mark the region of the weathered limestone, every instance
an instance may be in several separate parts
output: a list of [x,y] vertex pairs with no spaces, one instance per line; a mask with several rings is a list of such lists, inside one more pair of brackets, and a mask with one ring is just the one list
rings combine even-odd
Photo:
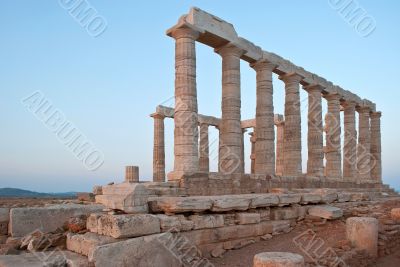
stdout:
[[355,113],[356,103],[349,101],[345,101],[342,105],[344,108],[344,135],[343,158],[343,174],[344,180],[351,181],[356,180],[357,174],[357,137],[356,124]]
[[280,200],[277,194],[257,194],[259,195],[254,195],[250,204],[250,208],[257,208],[264,207],[275,206],[279,204]]
[[224,225],[224,219],[223,215],[218,214],[216,215],[192,215],[188,218],[194,223],[194,230],[223,227]]
[[55,266],[88,267],[89,265],[87,258],[85,257],[69,251],[48,251],[44,252],[27,253],[18,255],[0,255],[0,267],[23,267],[27,266],[32,267]]
[[381,112],[374,112],[370,114],[371,118],[371,145],[370,149],[371,153],[371,177],[374,181],[382,183],[382,169],[381,146],[381,124],[380,120],[381,116]]
[[263,252],[265,253],[260,253],[255,255],[253,263],[253,267],[304,267],[305,265],[303,256],[296,254],[284,252]]
[[85,215],[100,211],[104,208],[102,205],[95,205],[63,204],[61,205],[57,205],[42,207],[16,208],[12,208],[10,211],[10,219],[9,232],[12,237],[22,237],[33,232],[33,231],[40,230],[41,232],[48,233],[54,231],[58,228],[62,227],[64,224],[71,217],[75,217],[81,215]]
[[285,126],[283,118],[281,121],[279,121],[276,125],[277,131],[277,135],[276,154],[276,175],[280,175],[281,176],[283,175],[284,165],[284,137],[284,130]]
[[242,143],[243,135],[241,125],[241,106],[240,71],[240,58],[244,52],[243,50],[232,44],[228,44],[215,50],[222,58],[222,119],[220,129],[220,140],[219,163],[219,172],[227,174],[238,173],[242,173],[243,167],[243,162],[241,162],[242,148]]
[[250,224],[257,224],[261,222],[261,217],[259,213],[236,213],[236,220],[237,220],[239,225]]
[[100,235],[99,235],[95,233],[88,232],[82,235],[78,234],[70,234],[70,233],[67,235],[66,246],[68,250],[87,256],[98,246],[106,244],[113,243],[119,241],[119,240],[108,236]]
[[168,34],[176,40],[175,47],[175,100],[174,123],[175,127],[174,132],[174,171],[168,174],[168,180],[177,180],[181,178],[184,173],[193,173],[199,171],[198,140],[198,112],[196,82],[196,63],[195,40],[199,37],[199,32],[194,29],[183,22],[179,25],[169,31]]
[[393,220],[400,221],[400,208],[393,208],[391,211],[391,217]]
[[189,211],[196,212],[202,212],[211,209],[213,202],[210,197],[183,197],[185,198],[177,197],[160,197],[162,198],[157,198],[149,202],[149,204],[152,211],[155,212],[163,211],[167,213],[178,213],[191,212]]
[[325,117],[326,123],[325,127],[326,137],[326,144],[325,151],[326,161],[325,176],[333,178],[342,178],[341,143],[341,131],[340,108],[340,102],[341,96],[335,93],[333,94],[329,94],[325,96],[328,102],[328,112]]
[[165,182],[165,145],[164,120],[165,116],[155,113],[150,116],[154,119],[154,132],[153,155],[153,182]]
[[161,232],[160,221],[158,217],[154,215],[148,214],[143,214],[115,215],[103,214],[105,215],[96,216],[97,221],[97,225],[93,223],[88,224],[88,230],[95,233],[116,238],[129,238],[159,233]]
[[283,176],[297,176],[302,174],[301,140],[301,125],[300,102],[299,83],[304,77],[295,73],[290,73],[279,77],[285,84],[285,108],[284,149],[284,161]]
[[255,147],[255,174],[275,174],[275,150],[274,152],[275,144],[274,115],[273,94],[272,71],[275,69],[276,65],[271,63],[266,60],[261,60],[251,64],[251,67],[256,70],[257,90],[256,119],[257,131]]
[[155,267],[174,266],[178,267],[182,266],[179,260],[169,251],[168,246],[163,245],[168,243],[160,242],[164,236],[172,242],[174,240],[170,233],[162,233],[164,234],[159,234],[134,238],[123,241],[96,247],[93,252],[89,256],[89,261],[95,264],[95,266],[108,266],[123,267],[127,266],[144,267],[151,266]]
[[131,183],[138,183],[139,181],[139,167],[137,166],[126,166],[125,173],[125,181]]
[[202,123],[200,125],[200,136],[199,157],[199,170],[202,172],[209,172],[209,135],[208,124]]
[[308,209],[308,214],[314,216],[330,220],[335,219],[337,219],[343,216],[343,210],[339,208],[331,206],[327,206],[325,205],[323,206],[315,206]]
[[323,177],[324,168],[323,133],[322,110],[321,101],[322,103],[322,93],[323,87],[316,85],[305,86],[304,88],[308,93],[308,151],[307,172],[308,176]]
[[346,220],[346,232],[347,238],[351,243],[354,246],[358,249],[363,249],[367,251],[372,257],[377,257],[378,241],[378,226],[379,226],[377,218],[367,217],[351,217]]
[[371,159],[371,148],[370,117],[370,108],[366,107],[357,108],[359,115],[359,136],[357,150],[357,160],[358,178],[362,180],[370,180],[371,174],[371,165],[370,167]]
[[252,196],[250,195],[230,195],[225,196],[213,197],[213,204],[211,210],[215,212],[229,211],[232,210],[245,210],[249,209],[250,202],[252,201]]
[[9,212],[10,214],[10,209],[8,208],[0,208],[0,236],[3,235],[7,235],[8,231],[8,226],[10,218]]
[[106,207],[112,209],[121,210],[127,213],[144,213],[148,212],[147,200],[151,196],[149,191],[144,184],[138,183],[126,183],[108,185],[102,187],[103,194],[95,196],[96,202],[102,204]]

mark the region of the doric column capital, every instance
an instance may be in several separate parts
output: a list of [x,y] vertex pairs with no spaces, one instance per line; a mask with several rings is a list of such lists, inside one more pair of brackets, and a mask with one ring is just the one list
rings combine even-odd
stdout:
[[149,116],[155,119],[163,119],[166,117],[162,114],[158,113],[154,113]]
[[303,86],[303,89],[309,93],[315,92],[319,92],[322,93],[322,92],[325,87],[321,86],[323,85],[317,84],[309,84],[311,85]]
[[240,57],[247,51],[231,43],[229,43],[227,44],[222,46],[215,49],[215,52],[219,54],[222,58],[223,57],[231,55],[238,57]]
[[326,100],[331,101],[339,101],[342,97],[340,94],[336,93],[327,93],[329,94],[325,94],[324,97]]
[[190,38],[194,40],[196,40],[199,36],[201,32],[199,30],[195,29],[191,26],[184,24],[182,25],[178,25],[175,27],[168,30],[167,35],[168,35],[175,39],[186,38]]
[[377,112],[372,112],[370,113],[370,117],[374,119],[378,119],[381,118],[382,114],[383,113],[379,111]]
[[289,82],[295,82],[300,83],[304,78],[303,76],[297,73],[293,72],[291,73],[284,74],[279,76],[279,79],[286,83]]
[[370,107],[366,106],[357,106],[356,109],[357,112],[360,113],[367,114],[369,115],[371,111]]
[[278,65],[271,62],[265,59],[262,59],[250,64],[250,67],[257,71],[267,70],[272,72]]
[[353,108],[355,109],[357,105],[357,103],[353,101],[343,101],[341,104],[344,109],[353,109]]

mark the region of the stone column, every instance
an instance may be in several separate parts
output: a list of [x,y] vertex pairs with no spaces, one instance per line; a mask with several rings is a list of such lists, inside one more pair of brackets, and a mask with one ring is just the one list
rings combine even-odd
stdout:
[[201,122],[200,127],[200,139],[199,156],[200,154],[199,163],[199,168],[201,172],[209,172],[209,128],[208,130],[209,125]]
[[297,176],[302,174],[302,158],[301,151],[302,147],[301,140],[301,124],[300,103],[299,82],[304,78],[300,75],[295,73],[290,73],[279,77],[285,84],[285,108],[284,149],[284,159],[283,176]]
[[137,166],[126,166],[125,169],[125,181],[131,183],[138,183],[139,181],[139,167]]
[[244,128],[243,130],[242,128],[242,138],[241,151],[242,155],[241,153],[241,158],[242,166],[241,164],[242,173],[245,173],[245,153],[244,149],[245,151],[244,140],[244,136],[247,131],[248,130]]
[[340,108],[341,110],[340,101],[341,97],[338,93],[333,93],[325,96],[325,97],[328,102],[328,112],[325,118],[326,145],[325,150],[326,161],[325,176],[333,178],[338,178],[342,177],[341,144],[341,129]]
[[276,122],[277,131],[277,135],[276,154],[276,174],[281,176],[283,175],[284,163],[284,120],[280,120],[282,121]]
[[323,134],[322,109],[322,93],[323,87],[315,84],[304,87],[304,88],[308,93],[308,152],[307,171],[307,175],[315,177],[319,177],[323,176],[324,168]]
[[222,58],[222,114],[220,132],[220,141],[219,166],[219,171],[226,174],[239,173],[243,173],[242,150],[242,143],[243,135],[241,125],[241,102],[240,79],[240,57],[244,52],[243,50],[231,44],[228,44],[220,48],[216,49],[216,51]]
[[184,173],[196,173],[199,169],[198,142],[198,110],[197,101],[196,78],[196,64],[195,41],[199,36],[198,32],[186,26],[173,29],[170,33],[172,37],[176,39],[175,52],[175,103],[174,122],[175,126],[174,133],[174,171],[168,175],[169,180],[176,180],[181,178]]
[[359,114],[359,136],[357,150],[357,162],[358,178],[362,180],[370,180],[371,174],[371,170],[370,161],[371,155],[370,132],[370,107],[358,107],[357,110]]
[[371,161],[371,178],[376,181],[382,183],[382,172],[381,149],[381,124],[380,120],[381,116],[381,112],[372,112],[370,116],[371,116],[371,150],[370,148],[372,158]]
[[251,149],[251,153],[250,157],[251,161],[251,174],[254,174],[255,172],[255,156],[256,158],[255,151],[255,145],[256,141],[255,132],[255,128],[252,133],[251,131],[249,134],[250,135]]
[[356,166],[357,160],[357,148],[356,150],[357,142],[357,134],[355,120],[355,111],[356,103],[347,101],[342,104],[344,111],[344,137],[343,160],[343,176],[345,180],[350,181],[355,181],[357,176]]
[[164,123],[164,116],[155,113],[150,116],[154,119],[154,130],[153,153],[153,182],[165,182],[165,146]]
[[257,85],[256,110],[256,119],[257,131],[255,149],[255,174],[275,174],[275,142],[274,117],[273,94],[272,72],[277,66],[265,60],[261,60],[250,65],[256,72]]

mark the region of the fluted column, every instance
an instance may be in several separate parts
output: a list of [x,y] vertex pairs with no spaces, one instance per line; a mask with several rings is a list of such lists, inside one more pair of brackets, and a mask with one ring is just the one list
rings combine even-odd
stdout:
[[245,173],[245,153],[244,149],[245,151],[244,140],[244,136],[247,131],[247,129],[243,128],[242,131],[242,137],[241,142],[242,140],[241,149],[241,169],[242,173]]
[[180,179],[184,173],[193,173],[199,171],[198,140],[198,110],[197,101],[196,78],[196,63],[195,40],[200,36],[198,32],[186,26],[181,26],[183,27],[172,30],[171,35],[176,40],[175,49],[175,105],[174,122],[175,126],[174,133],[174,171],[167,176],[171,180]]
[[328,102],[328,112],[325,118],[326,146],[325,151],[326,159],[326,163],[325,174],[327,177],[338,178],[342,177],[341,144],[341,131],[340,108],[341,110],[340,101],[341,97],[338,93],[333,93],[325,96]]
[[250,135],[251,149],[251,153],[250,157],[251,161],[251,174],[254,174],[255,172],[255,156],[256,158],[255,151],[255,145],[256,141],[255,132],[255,128],[252,133],[251,131],[249,134]]
[[284,122],[283,120],[276,123],[277,130],[277,134],[276,153],[276,175],[278,175],[283,176],[284,164]]
[[154,130],[153,153],[153,182],[165,182],[165,145],[164,122],[164,116],[155,113],[150,116],[154,119]]
[[345,180],[350,181],[355,181],[357,176],[357,148],[356,150],[357,144],[357,136],[355,115],[355,111],[356,103],[349,101],[345,101],[342,105],[344,109],[344,136],[343,159],[343,176]]
[[255,149],[255,174],[275,174],[275,140],[274,117],[273,94],[272,72],[277,66],[265,60],[261,60],[251,64],[251,67],[255,69],[256,73],[256,81],[257,85],[256,96],[256,119],[257,131]]
[[220,133],[220,139],[219,168],[220,172],[227,174],[236,173],[243,173],[242,150],[242,144],[243,134],[241,126],[241,101],[240,78],[240,56],[245,52],[234,45],[228,44],[220,48],[216,49],[216,51],[222,58],[222,115]]
[[376,181],[378,182],[382,182],[382,171],[381,148],[381,112],[372,112],[370,116],[371,116],[371,157],[372,155],[371,164],[372,169],[371,172],[371,178]]
[[308,151],[307,170],[307,174],[310,176],[319,177],[323,176],[324,168],[323,133],[322,110],[322,93],[323,87],[319,85],[310,85],[303,88],[308,92]]
[[199,170],[202,172],[209,172],[209,128],[208,130],[209,125],[201,122],[200,127],[200,137],[199,156],[200,154],[199,161]]
[[362,180],[370,180],[371,176],[371,167],[370,165],[371,159],[370,126],[370,107],[360,107],[356,109],[359,114],[359,136],[357,150],[357,162],[358,178]]
[[285,108],[284,151],[284,161],[283,176],[297,176],[302,174],[301,135],[301,125],[300,102],[299,83],[303,78],[302,76],[295,73],[291,73],[279,77],[285,84]]

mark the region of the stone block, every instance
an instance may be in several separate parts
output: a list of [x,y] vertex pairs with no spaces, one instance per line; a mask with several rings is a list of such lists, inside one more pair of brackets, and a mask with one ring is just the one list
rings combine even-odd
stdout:
[[302,195],[300,194],[288,193],[290,194],[279,194],[279,206],[283,206],[292,204],[296,204],[300,203]]
[[138,214],[116,215],[110,215],[102,215],[98,218],[97,225],[97,233],[103,235],[110,236],[114,238],[129,238],[159,233],[161,232],[160,221],[158,217],[154,215],[146,214]]
[[256,224],[260,223],[261,219],[261,217],[259,213],[237,213],[236,216],[237,223],[242,225],[245,224]]
[[400,208],[393,208],[391,211],[391,218],[396,221],[400,221]]
[[138,183],[134,183],[124,182],[124,183],[109,185],[102,187],[102,195],[96,195],[95,199],[97,203],[103,204],[106,208],[112,209],[121,210],[127,213],[148,213],[148,207],[147,203],[149,198],[153,196],[151,190],[147,189],[145,185]]
[[[93,263],[96,266],[104,266],[123,267],[127,266],[144,267],[150,266],[155,267],[175,266],[178,267],[183,266],[171,251],[177,250],[179,254],[179,249],[177,243],[174,247],[174,241],[176,242],[176,236],[171,233],[163,233],[154,235],[140,237],[134,238],[119,242],[104,245],[96,247],[89,256],[89,261]],[[184,254],[180,253],[179,256]]]
[[320,194],[310,193],[305,193],[301,195],[301,204],[317,204],[321,202],[322,200],[322,198]]
[[91,213],[101,211],[104,207],[101,205],[89,205],[67,204],[60,205],[55,205],[43,207],[15,208],[10,209],[10,221],[9,230],[12,237],[22,237],[34,231],[39,230],[44,233],[48,233],[60,228],[67,222],[69,218],[83,215],[87,215]]
[[235,210],[245,210],[249,209],[250,201],[251,203],[251,199],[252,198],[247,195],[225,195],[227,196],[222,196],[214,197],[213,200],[213,204],[211,210],[215,212],[219,212]]
[[378,245],[378,232],[379,224],[377,219],[370,217],[351,217],[346,220],[346,234],[347,238],[350,242],[355,248],[365,250],[372,257],[377,257]]
[[297,207],[279,207],[275,208],[272,208],[271,210],[271,214],[270,216],[271,220],[285,220],[296,219],[300,216],[299,213],[299,208]]
[[351,193],[343,192],[338,192],[338,202],[340,203],[349,202],[351,199]]
[[324,188],[322,189],[318,189],[313,192],[314,193],[320,194],[322,199],[321,203],[329,204],[337,200],[338,199],[338,195],[336,191],[337,190],[328,189]]
[[194,223],[194,230],[210,228],[214,228],[223,227],[224,225],[224,216],[222,215],[193,215],[188,218]]
[[258,194],[253,197],[250,204],[250,208],[257,208],[264,207],[275,206],[279,204],[279,199],[278,195],[274,194]]
[[171,215],[159,214],[155,216],[159,217],[161,229],[162,232],[171,231],[189,231],[193,229],[194,227],[194,222],[191,221],[185,218],[185,216],[181,215]]
[[291,227],[291,221],[289,220],[278,220],[276,221],[271,221],[272,225],[272,234],[276,235],[277,234],[285,232],[289,232]]
[[0,208],[0,235],[7,235],[8,233],[9,215],[9,209],[7,208]]
[[88,267],[89,265],[87,258],[78,254],[68,251],[50,251],[46,252],[27,253],[18,255],[0,255],[0,267],[25,267],[27,266],[32,267],[55,266]]
[[337,219],[343,216],[343,210],[339,208],[330,206],[322,205],[320,206],[316,206],[309,208],[308,213],[309,215],[318,217],[326,219]]
[[255,254],[253,262],[253,267],[304,267],[305,265],[304,257],[298,254],[283,252],[265,252],[263,253]]
[[211,209],[213,202],[209,197],[204,197],[198,196],[200,197],[161,197],[152,199],[149,203],[150,209],[154,212],[158,212],[162,211],[166,213],[171,213],[198,212],[202,212]]
[[96,234],[97,233],[86,232],[88,233],[82,234],[84,235],[76,234],[69,234],[67,235],[66,246],[69,251],[71,251],[87,256],[98,246],[115,242],[120,241],[120,240],[110,237]]

